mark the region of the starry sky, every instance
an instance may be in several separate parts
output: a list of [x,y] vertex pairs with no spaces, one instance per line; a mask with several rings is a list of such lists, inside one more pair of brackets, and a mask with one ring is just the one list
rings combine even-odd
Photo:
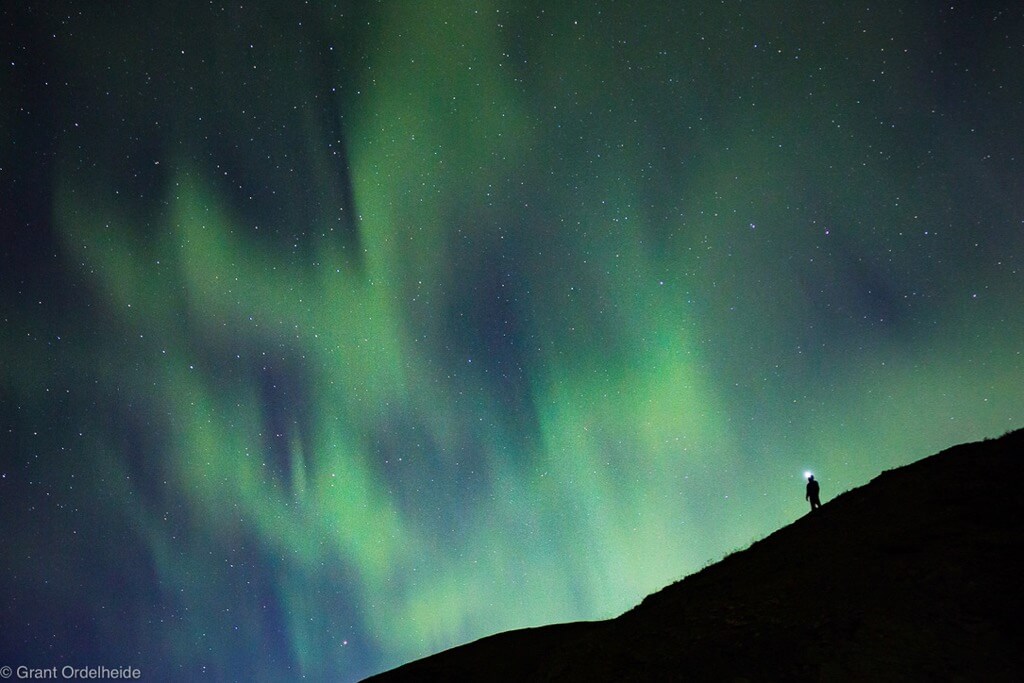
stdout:
[[87,3],[56,0],[5,4],[0,11],[0,540],[0,665],[133,665],[154,679],[358,678],[499,630],[618,615],[652,592],[804,515],[803,471],[816,472],[824,499],[944,447],[1021,428],[1024,385],[1024,8],[1013,2],[572,2],[442,1]]

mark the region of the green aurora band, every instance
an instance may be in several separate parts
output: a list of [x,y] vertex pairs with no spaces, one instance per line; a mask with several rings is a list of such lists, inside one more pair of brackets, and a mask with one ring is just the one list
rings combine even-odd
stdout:
[[[89,652],[155,676],[356,678],[499,630],[619,614],[655,590],[802,515],[802,472],[819,471],[826,500],[888,469],[954,444],[1019,428],[1024,394],[1024,213],[1020,140],[1020,94],[1002,88],[1022,72],[1021,48],[988,36],[986,60],[954,105],[936,73],[936,45],[956,53],[947,18],[915,2],[865,10],[799,3],[785,11],[738,2],[703,9],[611,1],[585,4],[410,2],[230,8],[27,10],[8,20],[36,56],[16,50],[4,80],[4,175],[47,164],[52,248],[4,285],[3,361],[5,601],[3,654],[48,666]],[[52,105],[53,155],[34,149],[26,102]],[[46,95],[19,68],[36,57],[51,71]],[[1022,29],[1020,10],[1003,16]]]

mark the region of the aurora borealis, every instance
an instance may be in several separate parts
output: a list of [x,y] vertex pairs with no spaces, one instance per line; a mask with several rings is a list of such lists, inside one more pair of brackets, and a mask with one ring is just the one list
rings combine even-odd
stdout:
[[1012,3],[599,2],[188,2],[171,3],[26,2],[0,8],[0,220],[3,226],[0,388],[0,665],[135,666],[149,679],[354,679],[504,629],[617,615],[644,596],[804,514],[803,471],[816,472],[824,501],[888,469],[949,446],[1021,427],[1024,388],[1024,9]]

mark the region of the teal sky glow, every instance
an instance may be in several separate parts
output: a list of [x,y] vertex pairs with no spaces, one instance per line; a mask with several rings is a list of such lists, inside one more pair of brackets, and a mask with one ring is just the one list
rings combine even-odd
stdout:
[[4,228],[0,381],[0,536],[4,539],[0,665],[136,665],[146,677],[273,680],[299,677],[352,680],[500,630],[617,615],[650,593],[805,514],[804,471],[816,473],[824,501],[889,469],[955,444],[1020,428],[1024,396],[1024,203],[1021,8],[946,8],[918,2],[871,4],[606,2],[486,2],[136,3],[117,9],[49,1],[2,10],[0,209]]

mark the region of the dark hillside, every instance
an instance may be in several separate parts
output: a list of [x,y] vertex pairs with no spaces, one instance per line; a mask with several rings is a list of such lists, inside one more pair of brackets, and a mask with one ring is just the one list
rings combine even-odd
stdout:
[[907,466],[885,472],[866,485],[825,502],[825,506],[745,549],[645,599],[639,606],[611,621],[544,626],[500,634],[420,660],[373,678],[377,681],[474,680],[507,681],[786,680],[862,681],[875,680],[1020,680],[1024,672],[1021,572],[1024,429],[994,440],[958,446]]

